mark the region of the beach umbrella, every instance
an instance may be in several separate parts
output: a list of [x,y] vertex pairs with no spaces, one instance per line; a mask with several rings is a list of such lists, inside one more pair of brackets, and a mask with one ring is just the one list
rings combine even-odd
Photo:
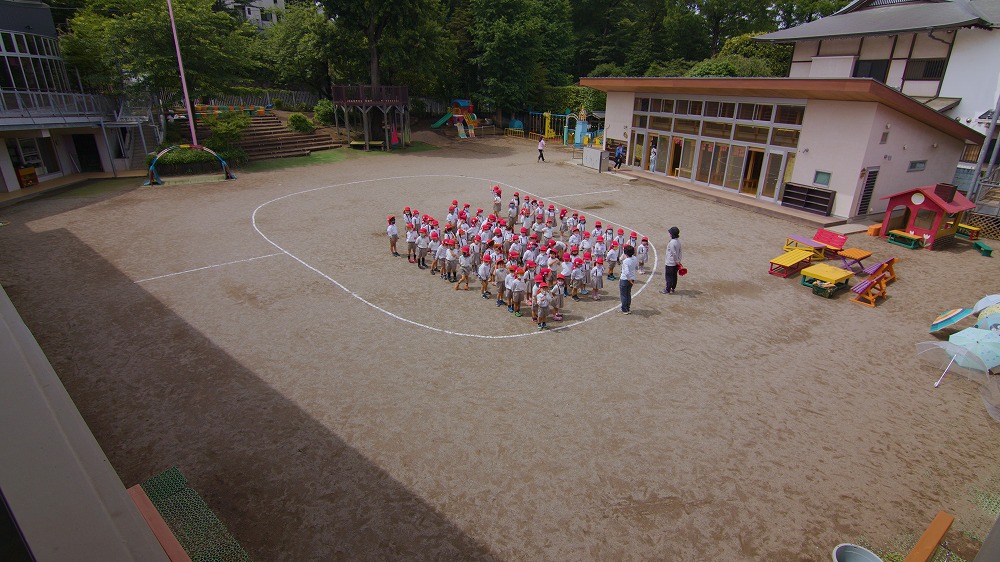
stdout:
[[973,314],[973,309],[965,308],[956,308],[945,312],[938,316],[932,323],[930,327],[930,332],[934,332],[956,323],[964,318]]
[[[949,342],[965,348],[974,353],[989,370],[1000,366],[1000,334],[989,330],[972,327],[955,333],[949,337]],[[968,359],[960,356],[956,361],[961,364]]]
[[980,315],[975,327],[986,330],[1000,331],[1000,312],[989,315]]
[[989,316],[995,314],[1000,314],[1000,304],[995,304],[997,305],[992,305],[983,309],[978,312],[978,317],[983,318],[981,317]]
[[991,294],[993,295],[988,295],[979,300],[973,308],[974,313],[978,314],[982,310],[992,306],[1000,304],[1000,294]]

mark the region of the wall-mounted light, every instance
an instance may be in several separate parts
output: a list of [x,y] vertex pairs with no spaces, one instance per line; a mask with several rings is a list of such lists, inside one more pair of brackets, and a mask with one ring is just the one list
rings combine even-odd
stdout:
[[935,149],[938,148],[938,143],[932,143],[931,148]]
[[890,123],[886,123],[885,126],[886,129],[890,129],[891,128],[891,124]]

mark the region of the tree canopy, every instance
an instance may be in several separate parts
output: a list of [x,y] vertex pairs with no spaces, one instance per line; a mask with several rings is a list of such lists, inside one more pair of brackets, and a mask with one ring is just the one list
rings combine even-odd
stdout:
[[[571,85],[582,76],[783,76],[788,70],[790,47],[752,41],[754,35],[806,22],[831,13],[845,5],[847,0],[324,0],[289,0],[287,9],[274,15],[275,25],[258,31],[222,0],[173,0],[189,84],[196,93],[224,93],[233,86],[251,84],[327,92],[330,83],[408,85],[412,94],[443,99],[468,98],[499,111],[547,109],[556,89]],[[91,89],[116,93],[131,89],[176,90],[179,84],[164,0],[55,0],[66,20],[62,41],[63,54]]]

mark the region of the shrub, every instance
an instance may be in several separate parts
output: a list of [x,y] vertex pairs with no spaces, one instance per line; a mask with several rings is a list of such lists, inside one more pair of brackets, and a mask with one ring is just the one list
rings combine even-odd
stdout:
[[294,131],[306,133],[310,133],[314,131],[315,127],[311,121],[306,116],[298,112],[296,112],[289,115],[287,124],[288,128]]
[[272,101],[272,105],[274,109],[278,110],[282,110],[284,107],[284,103],[282,99],[280,98],[273,98]]
[[[187,174],[209,172],[216,168],[221,166],[216,157],[209,153],[198,149],[177,149],[169,152],[161,157],[157,162],[157,168],[161,174]],[[215,152],[232,167],[240,166],[248,161],[248,157],[245,151],[239,148],[226,148]],[[149,154],[146,158],[146,167],[151,166],[154,154]]]
[[213,144],[205,144],[214,150],[222,150],[236,145],[241,138],[243,133],[251,124],[251,117],[241,112],[226,112],[219,115],[212,115],[202,118],[202,123],[210,128],[211,136],[208,140]]
[[323,99],[317,103],[314,109],[314,116],[316,121],[325,125],[334,125],[336,108],[332,101]]
[[757,57],[745,57],[738,55],[725,55],[704,60],[694,65],[685,76],[692,77],[765,77],[772,76],[770,65],[767,60]]
[[286,108],[290,111],[299,112],[312,112],[314,107],[304,102],[294,104],[291,105]]

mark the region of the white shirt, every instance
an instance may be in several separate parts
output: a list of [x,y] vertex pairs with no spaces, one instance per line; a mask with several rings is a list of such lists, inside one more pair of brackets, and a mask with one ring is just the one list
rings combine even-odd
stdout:
[[622,269],[620,279],[633,281],[634,282],[636,278],[637,263],[637,259],[634,255],[631,257],[626,257],[622,263]]
[[387,234],[389,237],[398,236],[398,232],[396,224],[392,223],[394,224],[389,224],[387,227]]
[[545,141],[543,137],[539,142],[538,145],[538,150],[543,150],[545,147]]

